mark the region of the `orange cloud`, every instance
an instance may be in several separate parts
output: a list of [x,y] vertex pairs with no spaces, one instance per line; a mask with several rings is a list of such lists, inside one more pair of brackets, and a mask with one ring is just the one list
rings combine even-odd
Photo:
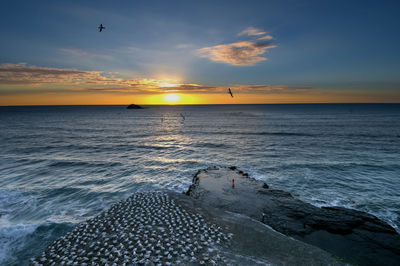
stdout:
[[268,49],[276,47],[276,45],[266,41],[264,42],[242,41],[228,44],[218,45],[215,46],[202,48],[198,50],[198,54],[202,57],[207,58],[215,62],[225,63],[237,66],[251,66],[261,61],[267,60],[267,58],[261,56]]
[[[146,95],[165,93],[202,94],[223,94],[227,93],[227,86],[217,86],[189,83],[182,83],[177,80],[171,79],[129,79],[117,78],[99,71],[85,71],[73,69],[65,69],[31,66],[22,63],[20,64],[6,64],[0,65],[0,94],[3,95],[51,93],[94,93]],[[236,85],[232,84],[230,87],[234,93],[249,94],[290,94],[295,92],[315,90],[315,88],[309,87],[291,87],[265,84],[255,85]]]
[[95,71],[84,71],[73,69],[64,69],[32,66],[28,66],[24,63],[20,63],[18,64],[4,64],[0,66],[0,84],[41,84],[45,83],[60,84],[90,84],[111,82],[114,80],[101,75],[101,72]]
[[[116,88],[92,88],[87,90],[101,92],[118,93],[141,94],[149,94],[172,93],[199,94],[226,94],[228,86],[209,86],[197,84],[180,84],[179,86],[173,87],[141,88],[118,87]],[[313,91],[317,91],[319,88],[309,87],[291,87],[280,85],[233,85],[229,86],[234,93],[243,94],[261,94],[265,95],[270,94],[291,94],[295,93]]]
[[55,84],[68,86],[71,85],[83,85],[94,86],[99,85],[106,86],[126,86],[134,88],[137,87],[144,87],[149,89],[160,87],[160,84],[169,84],[175,81],[160,79],[162,80],[154,79],[125,79],[112,77],[111,73],[106,73],[99,71],[87,71],[72,69],[65,69],[33,66],[29,66],[24,63],[17,64],[6,64],[0,65],[0,84],[21,85],[28,85],[35,86],[45,84]]
[[254,65],[258,62],[263,61],[268,59],[262,56],[268,49],[277,47],[273,42],[273,37],[265,32],[255,28],[250,27],[237,34],[240,36],[251,36],[246,40],[232,43],[224,44],[208,47],[201,48],[196,51],[199,56],[210,59],[212,61],[217,62],[224,63],[236,66],[250,66]]
[[244,35],[253,36],[257,36],[266,34],[267,33],[263,31],[253,27],[249,27],[239,33],[238,35],[240,36]]
[[259,40],[271,40],[274,38],[270,35],[266,35],[264,36],[257,39]]

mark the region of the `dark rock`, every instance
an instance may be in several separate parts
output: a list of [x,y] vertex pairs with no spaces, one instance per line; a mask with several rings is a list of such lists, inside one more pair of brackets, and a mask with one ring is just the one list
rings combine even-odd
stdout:
[[129,109],[145,109],[143,107],[138,105],[132,104],[131,104],[126,108]]
[[[209,168],[207,172],[201,171],[196,174],[196,183],[192,184],[187,193],[198,201],[205,207],[211,207],[247,215],[256,220],[260,220],[260,215],[263,215],[262,221],[277,231],[305,242],[319,247],[344,258],[348,261],[362,265],[400,265],[400,236],[394,228],[371,214],[341,207],[317,207],[295,198],[289,193],[281,190],[271,189],[264,183],[248,177],[241,171],[234,171],[230,168]],[[235,189],[230,189],[230,181],[233,177],[235,181]]]
[[268,189],[269,187],[269,185],[265,183],[264,182],[262,187],[265,189]]

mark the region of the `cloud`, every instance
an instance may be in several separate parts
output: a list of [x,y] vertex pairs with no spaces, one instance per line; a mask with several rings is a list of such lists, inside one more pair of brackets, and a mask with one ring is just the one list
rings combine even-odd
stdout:
[[[261,61],[267,60],[267,57],[262,56],[268,49],[277,47],[273,42],[273,37],[270,35],[266,35],[266,32],[260,30],[252,27],[248,27],[237,35],[244,36],[242,35],[249,36],[248,40],[219,45],[208,47],[206,47],[196,50],[196,52],[200,57],[207,58],[215,62],[224,63],[236,66],[252,66]],[[255,35],[258,38],[254,38]]]
[[233,86],[231,87],[232,91],[236,91],[245,94],[286,94],[297,93],[301,91],[305,92],[308,91],[313,91],[318,90],[318,88],[306,86],[301,86],[293,87],[295,86],[275,85],[270,85],[264,84],[266,85],[241,85]]
[[94,53],[79,49],[73,48],[61,48],[60,51],[67,53],[71,55],[79,57],[94,58],[102,59],[107,60],[112,60],[113,58],[112,56],[100,54]]
[[99,82],[104,80],[105,78],[100,75],[99,72],[93,71],[83,71],[72,69],[63,69],[43,67],[32,66],[28,66],[24,63],[17,64],[4,64],[0,66],[0,84],[31,84],[54,83],[79,83],[83,81]]
[[[181,84],[175,87],[165,87],[143,88],[120,87],[112,88],[94,88],[89,90],[93,91],[97,91],[115,93],[149,94],[170,93],[182,93],[205,94],[222,94],[227,93],[228,86],[210,86],[198,84]],[[301,92],[315,91],[319,88],[311,87],[296,87],[280,85],[270,85],[267,84],[263,85],[233,85],[229,86],[234,94],[289,94]]]
[[239,33],[238,35],[241,36],[245,35],[250,36],[257,36],[266,34],[267,33],[263,31],[253,27],[249,27]]
[[184,43],[176,45],[176,48],[179,49],[185,49],[193,47],[193,45],[191,44]]
[[250,66],[254,65],[258,62],[263,61],[268,59],[261,56],[268,49],[276,47],[272,42],[268,41],[259,42],[251,41],[241,41],[237,42],[228,44],[218,45],[210,47],[200,48],[202,49],[197,50],[199,56],[207,58],[215,62],[219,62],[233,65],[238,66]]
[[73,69],[68,69],[33,66],[29,66],[23,62],[18,64],[6,64],[0,65],[0,85],[14,85],[13,88],[24,86],[25,89],[18,89],[25,91],[33,91],[28,88],[36,87],[36,91],[48,91],[50,86],[57,87],[53,89],[58,91],[62,88],[70,88],[71,91],[78,87],[83,88],[89,91],[104,91],[125,92],[123,91],[150,93],[156,92],[158,93],[167,90],[172,90],[172,88],[181,86],[179,81],[171,79],[156,79],[152,78],[132,79],[118,78],[112,73],[107,73],[100,71],[88,71]]
[[157,84],[157,80],[147,79],[136,79],[132,80],[112,77],[107,77],[105,73],[100,71],[87,71],[72,69],[67,69],[33,66],[29,66],[23,62],[18,64],[6,64],[0,65],[0,84],[23,84],[27,85],[48,84],[71,85],[100,85],[120,85],[136,87],[136,86]]
[[167,87],[163,86],[152,86],[154,87],[145,86],[136,88],[130,87],[125,87],[91,88],[87,90],[93,91],[97,91],[115,93],[121,93],[144,94],[149,94],[172,93],[197,93],[195,94],[219,93],[223,92],[227,89],[224,87],[211,86],[207,86],[196,84],[178,84],[172,87],[170,86]]
[[266,35],[264,36],[257,39],[259,40],[271,40],[274,38],[270,35]]
[[[18,64],[6,64],[0,65],[0,95],[31,93],[66,92],[76,93],[89,92],[95,92],[125,94],[152,94],[169,93],[214,94],[227,93],[227,86],[217,86],[189,83],[183,83],[178,80],[170,79],[155,79],[151,78],[133,79],[116,78],[112,74],[98,71],[86,71],[74,69],[67,69],[33,66],[29,66],[24,63]],[[288,94],[301,91],[305,92],[317,89],[310,87],[290,87],[282,85],[276,85],[261,84],[257,85],[229,85],[234,93],[251,94]],[[269,45],[268,44],[251,44],[255,49]],[[239,47],[251,45],[246,43],[241,43]]]

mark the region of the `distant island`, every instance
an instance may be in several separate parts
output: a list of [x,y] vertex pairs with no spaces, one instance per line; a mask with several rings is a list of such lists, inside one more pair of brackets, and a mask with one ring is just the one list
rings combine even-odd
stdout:
[[138,105],[134,104],[129,104],[131,105],[127,106],[127,109],[144,109],[144,108]]

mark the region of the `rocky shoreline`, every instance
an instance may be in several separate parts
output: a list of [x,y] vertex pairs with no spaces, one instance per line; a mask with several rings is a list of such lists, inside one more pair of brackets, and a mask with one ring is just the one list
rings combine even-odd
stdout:
[[[400,236],[395,229],[371,214],[341,207],[324,207],[320,208],[304,202],[293,197],[290,193],[280,190],[271,189],[267,184],[256,180],[234,167],[213,167],[196,172],[192,184],[186,193],[200,202],[204,208],[211,207],[238,213],[245,214],[270,226],[277,231],[340,256],[350,262],[361,265],[400,265]],[[232,179],[236,180],[234,188],[230,185]]]
[[400,260],[400,235],[391,227],[374,216],[366,213],[337,207],[319,208],[303,202],[284,191],[272,189],[266,184],[256,180],[234,167],[213,167],[196,172],[193,178],[192,184],[184,194],[168,191],[136,193],[127,199],[119,202],[97,216],[80,224],[71,232],[52,243],[41,255],[31,261],[32,265],[202,265],[339,265],[349,263],[364,265],[398,265]]

